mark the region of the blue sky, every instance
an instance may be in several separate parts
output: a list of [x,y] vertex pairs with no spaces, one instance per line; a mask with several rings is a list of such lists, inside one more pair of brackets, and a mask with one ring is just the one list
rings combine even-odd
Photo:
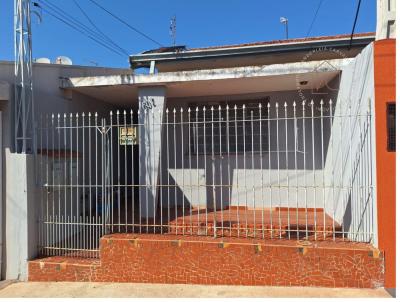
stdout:
[[[306,36],[320,0],[161,0],[95,0],[100,4],[162,44],[170,46],[169,26],[170,18],[175,14],[177,19],[177,44],[193,47],[208,46],[280,39],[285,38],[284,27],[278,20],[282,16],[289,18],[289,38],[297,38]],[[33,38],[33,58],[47,57],[53,60],[59,55],[69,56],[75,64],[92,65],[94,61],[100,66],[128,67],[128,60],[126,56],[120,56],[102,47],[46,13],[42,11],[42,21],[39,25],[37,17],[33,16],[32,26]],[[318,14],[311,31],[310,36],[343,34],[351,32],[358,0],[323,0]],[[134,32],[111,17],[87,0],[76,0],[100,29],[108,35],[118,44],[132,54],[159,47],[157,45]],[[0,60],[13,60],[13,0],[0,0]],[[357,26],[355,32],[375,31],[376,17],[376,0],[363,0],[361,6]],[[58,6],[89,26],[90,25],[72,0],[40,0]]]

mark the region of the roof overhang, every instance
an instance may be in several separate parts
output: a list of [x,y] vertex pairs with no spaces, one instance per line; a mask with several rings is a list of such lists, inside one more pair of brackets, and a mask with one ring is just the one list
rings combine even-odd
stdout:
[[336,60],[302,62],[261,66],[253,66],[230,68],[192,71],[170,72],[154,74],[140,74],[87,77],[81,77],[61,79],[60,88],[81,93],[103,101],[120,105],[128,105],[137,102],[138,88],[145,86],[166,86],[167,98],[221,95],[255,93],[273,91],[286,91],[298,89],[299,82],[307,81],[306,85],[302,86],[302,89],[318,89],[339,74],[341,69],[353,59],[334,59]]

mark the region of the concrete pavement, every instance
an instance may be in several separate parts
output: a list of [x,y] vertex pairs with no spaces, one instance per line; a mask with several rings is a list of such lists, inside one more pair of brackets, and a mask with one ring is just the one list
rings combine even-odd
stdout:
[[217,297],[221,298],[228,297],[305,297],[340,297],[363,298],[361,297],[376,298],[391,297],[383,288],[375,289],[310,288],[304,287],[274,287],[252,286],[221,286],[165,284],[144,284],[122,283],[99,283],[73,282],[17,282],[15,283],[9,283],[3,288],[0,287],[0,298],[11,297],[84,297],[156,297],[199,297],[212,298]]

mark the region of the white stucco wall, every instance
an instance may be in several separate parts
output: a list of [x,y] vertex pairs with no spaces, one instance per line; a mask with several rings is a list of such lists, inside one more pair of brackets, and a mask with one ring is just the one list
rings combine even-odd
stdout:
[[[325,95],[313,95],[310,90],[303,92],[306,98],[305,127],[305,153],[297,149],[297,171],[295,163],[295,147],[293,113],[293,100],[297,103],[297,117],[302,116],[301,100],[298,91],[272,92],[249,96],[229,96],[208,98],[174,99],[169,99],[167,103],[169,110],[168,122],[173,123],[173,108],[177,108],[175,138],[173,124],[168,127],[169,141],[166,140],[167,130],[164,130],[164,146],[162,154],[160,183],[164,186],[172,186],[169,190],[165,187],[161,191],[160,196],[163,207],[173,207],[185,203],[185,208],[189,205],[212,208],[213,192],[213,164],[211,155],[189,153],[189,136],[187,123],[182,130],[180,126],[181,121],[180,108],[184,110],[183,123],[187,122],[187,110],[190,102],[205,102],[228,101],[232,106],[239,101],[250,100],[262,103],[262,109],[266,110],[265,96],[269,96],[271,105],[270,118],[276,118],[275,103],[279,103],[279,117],[283,119],[283,107],[285,100],[288,104],[287,122],[288,158],[288,164],[286,164],[286,146],[285,123],[284,119],[279,121],[279,164],[277,148],[276,121],[271,121],[270,140],[272,153],[264,152],[260,155],[259,149],[255,149],[253,154],[249,151],[239,152],[237,158],[233,149],[230,154],[219,154],[219,150],[215,149],[214,176],[214,183],[216,187],[216,200],[217,208],[236,205],[252,207],[297,207],[324,208],[323,189],[323,176],[324,160],[330,135],[329,120],[325,118],[323,130],[320,123],[320,111],[315,109],[315,115],[314,157],[312,151],[311,118],[311,110],[308,105],[313,97],[318,108],[321,97],[325,99],[326,107],[330,98],[335,102],[337,91],[327,91]],[[302,146],[302,134],[303,120],[298,119],[299,142]],[[322,148],[321,132],[324,132],[324,147]],[[259,127],[259,123],[255,122],[253,127]],[[198,127],[202,131],[203,123]],[[261,131],[269,131],[266,127]],[[248,134],[247,141],[252,138]],[[210,140],[205,144],[211,144]],[[176,184],[178,188],[172,188]],[[306,190],[300,188],[306,186]]]
[[[374,105],[374,80],[373,57],[373,47],[371,43],[357,56],[353,62],[343,69],[333,125],[332,135],[328,150],[324,175],[326,180],[336,187],[342,187],[342,189],[328,190],[326,192],[330,205],[327,210],[329,214],[335,218],[340,223],[344,222],[345,231],[356,232],[372,232],[376,236],[376,224],[374,216],[376,210],[374,186],[375,182],[375,156]],[[364,147],[360,157],[360,146]],[[370,240],[366,235],[365,240]],[[359,235],[356,239],[362,239]],[[373,184],[371,189],[368,185]],[[350,237],[355,239],[356,235]],[[370,111],[371,116],[367,117]]]

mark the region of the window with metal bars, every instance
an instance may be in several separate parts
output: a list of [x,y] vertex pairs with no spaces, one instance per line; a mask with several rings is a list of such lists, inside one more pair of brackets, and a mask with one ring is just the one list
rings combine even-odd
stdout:
[[190,117],[190,126],[191,136],[190,149],[192,154],[218,154],[252,152],[263,152],[268,151],[268,128],[267,111],[263,107],[261,111],[258,103],[236,103],[237,109],[234,109],[234,105],[230,105],[227,110],[227,103],[222,102],[213,105],[207,104],[198,104],[190,106],[192,113]]
[[396,110],[395,103],[388,103],[387,106],[387,150],[390,152],[395,152],[396,150],[396,124],[395,117],[396,119],[395,112]]

